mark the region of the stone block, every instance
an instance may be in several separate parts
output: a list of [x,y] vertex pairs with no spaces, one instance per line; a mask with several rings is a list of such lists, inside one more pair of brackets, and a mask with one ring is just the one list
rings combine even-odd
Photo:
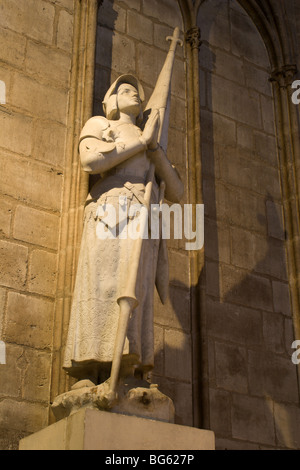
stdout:
[[2,338],[2,333],[4,317],[5,312],[6,298],[6,289],[2,288],[0,288],[0,338]]
[[299,424],[300,420],[300,411],[298,406],[292,406],[287,404],[281,403],[274,403],[274,416],[275,422],[276,434],[278,441],[279,446],[286,448],[298,450],[300,446]]
[[8,299],[6,321],[4,332],[4,341],[41,349],[50,349],[52,341],[53,302],[29,295],[23,295],[13,292],[9,292]]
[[178,5],[171,0],[152,0],[150,3],[149,0],[142,0],[143,9],[143,13],[147,16],[156,18],[162,23],[164,23],[173,27],[182,27],[182,16]]
[[58,23],[57,36],[57,47],[64,50],[70,54],[72,53],[73,35],[73,17],[74,16],[63,10],[61,10],[59,17]]
[[128,10],[127,17],[127,34],[132,37],[140,41],[142,41],[148,44],[153,44],[153,22],[142,15],[137,13],[138,12]]
[[[199,62],[200,70],[207,72],[213,73],[215,69],[216,55],[215,49],[211,46],[205,42],[204,41],[201,45],[199,52]],[[208,83],[211,83],[211,76],[212,75],[208,74]]]
[[[166,38],[173,35],[174,29],[173,27],[165,25],[158,23],[153,23],[154,31],[154,45],[159,48],[169,52],[170,42],[166,40]],[[177,58],[178,57],[183,58],[184,56],[184,47],[180,47],[178,46],[175,53]],[[181,37],[183,38],[183,34]]]
[[210,401],[210,411],[211,429],[218,435],[226,436],[230,436],[231,432],[231,398],[229,393],[227,391],[212,389],[212,387],[209,391]]
[[154,375],[151,380],[158,384],[159,384],[159,388],[164,393],[171,398],[174,404],[175,408],[175,423],[181,425],[192,426],[194,422],[193,411],[193,393],[191,384],[180,382],[182,381],[171,380],[167,378],[163,377],[158,377]]
[[107,67],[118,74],[131,73],[136,74],[135,65],[136,55],[135,46],[135,42],[131,39],[117,32],[116,31],[113,35],[111,30],[103,27],[98,27],[96,54],[96,63],[101,66]]
[[53,5],[42,0],[2,0],[0,7],[0,25],[4,27],[47,44],[51,44],[53,36],[53,25],[55,13],[55,9]]
[[244,87],[218,76],[212,76],[211,83],[211,91],[208,90],[208,99],[211,111],[218,113],[224,116],[256,128],[262,128],[262,121],[259,96],[256,92],[251,93]]
[[190,335],[178,330],[165,329],[165,373],[167,377],[187,381],[191,381],[192,366],[191,347],[191,339]]
[[98,11],[98,24],[102,26],[106,27],[112,30],[120,32],[125,33],[126,29],[126,15],[127,17],[126,9],[122,8],[118,5],[114,4],[111,0],[104,0],[101,5]]
[[[171,91],[172,95],[183,100],[185,100],[186,96],[186,81],[185,68],[184,61],[180,60],[179,58],[175,58],[173,73],[172,78],[172,86]],[[157,75],[156,79],[156,81],[158,77]]]
[[229,51],[231,46],[230,28],[230,24],[228,20],[228,10],[227,3],[221,0],[218,0],[213,2],[204,2],[199,9],[197,23],[201,30],[202,39],[206,41],[210,44],[224,50]]
[[65,152],[66,128],[63,126],[54,122],[38,120],[39,121],[35,123],[33,135],[33,146],[32,153],[33,157],[46,163],[48,163],[52,166],[60,169],[64,168]]
[[235,394],[232,397],[232,437],[241,440],[268,445],[275,445],[275,433],[273,417],[273,402],[269,399],[265,399]]
[[248,388],[247,369],[247,356],[246,349],[242,347],[229,344],[215,342],[216,356],[216,382],[218,387],[226,390],[239,392],[242,393],[247,393]]
[[269,200],[266,203],[267,214],[268,230],[268,235],[277,239],[282,240],[286,240],[285,231],[283,213],[283,209],[282,205],[281,205]]
[[289,355],[291,355],[291,352],[294,353],[296,349],[291,348],[292,344],[295,340],[295,336],[294,329],[293,320],[288,318],[284,318],[284,333],[285,339],[284,337],[285,343],[285,352]]
[[171,99],[170,114],[170,122],[172,126],[172,128],[174,128],[181,132],[185,132],[186,127],[185,108],[185,100],[180,99],[173,96]]
[[[269,80],[270,76],[268,70],[263,70],[260,68],[256,67],[252,64],[245,62],[244,65],[244,70],[246,82],[246,86],[255,90],[265,95],[272,97],[272,86]],[[266,62],[265,66],[268,63]]]
[[132,11],[132,9],[135,10],[140,11],[141,7],[141,0],[123,0],[123,3],[127,5]]
[[56,84],[61,87],[68,89],[71,65],[71,61],[70,57],[58,50],[50,48],[42,44],[37,44],[32,41],[28,41],[26,53],[25,66],[27,73],[38,79],[46,80],[50,84]]
[[271,282],[264,277],[251,274],[244,270],[232,268],[234,267],[224,265],[221,269],[222,275],[222,279],[221,283],[222,287],[222,298],[226,301],[231,302],[256,309],[261,309],[269,311],[273,310]]
[[256,154],[261,159],[268,165],[274,166],[274,167],[278,168],[278,157],[276,143],[274,136],[270,136],[265,133],[258,131],[254,131],[253,136],[254,134],[254,143]]
[[273,299],[275,312],[278,312],[283,314],[289,317],[292,315],[291,306],[290,294],[289,285],[281,282],[276,281],[272,281]]
[[18,450],[19,446],[19,442],[20,440],[28,435],[28,433],[20,431],[8,429],[6,429],[2,427],[1,429],[0,427],[0,449],[3,450]]
[[57,5],[67,9],[71,11],[71,13],[74,9],[74,1],[72,0],[55,0],[55,2]]
[[5,235],[3,236],[9,237],[10,233],[11,225],[11,221],[12,217],[13,207],[11,203],[2,198],[0,200],[0,234]]
[[[32,142],[31,144],[33,130],[32,119],[28,117],[15,113],[9,114],[0,113],[0,137],[1,147],[5,148],[15,153],[22,154],[27,156],[31,154],[31,150]],[[23,137],[20,140],[20,135]]]
[[96,65],[95,69],[95,73],[94,96],[94,115],[104,115],[103,109],[102,102],[105,95],[110,86],[111,82],[111,71],[100,66]]
[[[58,211],[61,209],[61,200],[62,180],[60,172],[55,172],[53,169],[39,163],[14,156],[15,157],[9,157],[0,153],[0,166],[2,170],[0,173],[0,184],[2,191],[6,194],[24,202],[36,205],[42,208],[50,209]],[[46,189],[51,188],[51,190]]]
[[230,148],[226,147],[220,153],[220,170],[223,180],[230,184],[259,193],[263,195],[267,194],[271,197],[277,200],[281,198],[281,192],[279,172],[277,168],[266,168],[262,162],[254,160],[251,152],[234,147]]
[[53,214],[31,208],[31,207],[18,205],[16,209],[14,221],[14,225],[13,234],[14,238],[36,245],[38,245],[55,250],[58,246],[59,221],[60,221],[59,217]]
[[261,396],[268,396],[276,401],[281,401],[296,404],[298,403],[297,379],[297,372],[295,367],[291,360],[291,357],[284,357],[271,351],[266,351],[265,349],[260,351],[248,351],[248,362],[249,390],[252,395]]
[[[166,56],[165,52],[155,48],[155,53],[153,47],[145,44],[141,43],[137,45],[137,66],[139,73],[139,77],[141,81],[147,84],[152,87],[154,83],[156,83],[158,77],[165,60]],[[175,68],[173,77],[175,78]]]
[[262,120],[263,124],[263,128],[268,134],[275,135],[275,123],[274,104],[273,99],[269,97],[262,95],[260,97],[261,102]]
[[36,403],[32,403],[24,401],[19,401],[11,399],[5,399],[0,402],[0,429],[7,429],[25,432],[28,433],[34,433],[48,425],[48,406],[43,405]]
[[192,450],[214,450],[214,433],[193,428],[165,423],[152,420],[94,410],[84,409],[77,413],[56,423],[30,437],[23,439],[20,443],[20,450],[131,450],[177,450],[181,449]]
[[[217,208],[217,215],[219,220],[226,222],[226,224],[234,225],[242,228],[251,230],[266,235],[267,231],[267,224],[265,210],[265,202],[264,198],[244,190],[241,188],[236,188],[217,182],[214,188],[213,186],[214,192],[211,188],[207,187],[208,192],[204,200],[205,205],[214,204]],[[213,213],[209,215],[212,217]]]
[[286,259],[285,248],[283,244],[275,242],[271,239],[267,239],[247,231],[235,228],[231,230],[231,259],[233,265],[259,273],[266,274],[282,279],[286,279],[287,274],[286,269]]
[[19,364],[19,360],[23,353],[23,349],[22,347],[10,344],[6,344],[6,365],[0,365],[0,397],[8,397],[14,398],[21,397],[22,376],[22,372]]
[[227,450],[232,451],[236,450],[240,451],[261,450],[262,448],[259,444],[255,444],[236,440],[220,438],[216,437],[216,450]]
[[23,397],[25,400],[42,402],[49,404],[50,390],[51,367],[52,363],[50,353],[31,349],[27,349],[25,354],[27,362],[27,367],[24,374],[23,385]]
[[2,66],[0,66],[0,72],[1,80],[0,87],[1,85],[0,96],[0,107],[1,113],[2,115],[2,111],[6,114],[10,115],[11,111],[10,112],[9,106],[11,103],[11,92],[10,94],[12,79],[12,72],[8,69]]
[[235,227],[231,229],[231,260],[233,265],[244,268],[249,270],[253,270],[257,261],[255,257],[256,254],[253,241],[255,236],[250,232],[246,230],[240,229]]
[[28,287],[30,292],[34,292],[40,294],[50,296],[54,296],[56,287],[57,265],[57,254],[49,253],[43,250],[34,250],[30,257],[30,263],[28,281]]
[[263,329],[264,343],[267,349],[274,352],[274,353],[281,354],[285,352],[285,338],[284,317],[280,314],[265,312],[263,312]]
[[253,133],[253,129],[247,126],[241,125],[237,125],[237,144],[243,148],[250,149],[248,150],[253,150],[254,142]]
[[207,84],[206,73],[200,69],[199,72],[199,80],[200,86],[199,84],[200,90],[200,107],[201,107],[205,108],[207,103],[206,94]]
[[25,286],[27,272],[28,252],[28,248],[11,242],[7,242],[3,240],[0,240],[0,264],[1,268],[0,275],[0,284],[7,287],[18,288],[23,289]]
[[215,114],[210,111],[205,110],[201,110],[201,139],[211,145],[214,141],[214,145],[219,144],[223,146],[230,145],[236,145],[236,125],[234,121],[225,117]]
[[[180,174],[180,175],[183,180],[186,169],[185,170],[186,154],[186,145],[185,134],[177,129],[170,127],[168,134],[168,147],[167,156],[174,166],[175,165]],[[183,166],[184,171],[181,171]]]
[[219,153],[218,144],[213,145],[212,142],[208,142],[202,141],[201,144],[201,159],[202,173],[204,177],[208,176],[214,178],[220,178],[219,161]]
[[186,330],[189,330],[190,326],[190,318],[189,314],[190,306],[190,294],[189,290],[178,286],[179,285],[170,285],[169,290],[169,296],[167,300],[163,306],[156,292],[155,294],[154,301],[155,320],[159,325],[164,326],[173,327]]
[[230,263],[230,235],[229,228],[223,226],[218,224],[214,221],[206,218],[204,227],[205,233],[204,237],[205,243],[205,253],[206,257],[211,259],[215,261]]
[[159,375],[163,375],[164,373],[164,329],[160,326],[154,324],[154,358],[155,356],[154,363],[154,374]]
[[212,71],[218,75],[226,79],[230,80],[239,84],[245,86],[244,64],[242,60],[231,54],[229,54],[220,50],[216,50],[215,53],[214,63],[214,67]]
[[59,122],[64,124],[66,122],[68,98],[67,91],[63,91],[40,83],[27,76],[16,73],[12,88],[11,99],[13,105],[21,108],[32,115],[44,119],[48,119]]
[[182,288],[188,288],[190,284],[190,260],[188,252],[182,253],[175,251],[171,251],[173,252],[169,252],[169,266],[170,280],[173,285],[177,285]]
[[206,260],[205,266],[205,270],[206,294],[214,297],[219,298],[220,294],[220,267],[219,263]]
[[241,13],[234,9],[230,9],[230,17],[232,40],[232,52],[236,55],[243,58],[244,56],[249,61],[257,65],[265,68],[269,66],[269,59],[262,39],[258,32],[256,27],[250,16]]
[[276,240],[271,239],[265,240],[260,240],[258,236],[255,240],[255,246],[257,259],[259,260],[255,267],[255,271],[259,273],[266,274],[282,280],[288,280],[287,269],[286,248],[283,242],[279,242]]
[[206,312],[207,332],[212,336],[227,341],[233,342],[242,345],[246,345],[252,347],[256,347],[262,344],[262,313],[258,310],[250,309],[237,305],[233,305],[226,303],[221,303],[208,298],[207,297],[205,306]]
[[16,67],[21,67],[23,63],[24,59],[26,43],[23,36],[7,29],[0,28],[0,42],[2,46],[1,48],[0,55],[1,61],[8,63]]

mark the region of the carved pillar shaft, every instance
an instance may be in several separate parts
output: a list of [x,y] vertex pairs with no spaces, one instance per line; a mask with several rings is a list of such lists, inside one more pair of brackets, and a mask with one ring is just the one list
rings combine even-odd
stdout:
[[[53,332],[53,355],[50,399],[51,403],[56,396],[68,389],[66,374],[62,371],[63,351],[69,320],[71,301],[75,278],[82,228],[82,221],[83,209],[88,190],[88,176],[82,171],[78,154],[78,139],[84,123],[92,114],[93,100],[97,15],[99,0],[75,0],[74,19],[73,54],[71,77],[66,149],[66,159],[64,173],[64,188],[59,256],[58,277]],[[50,421],[54,420],[50,415]]]
[[[201,32],[198,26],[192,26],[186,33],[185,38],[187,46],[187,77],[188,129],[188,176],[189,198],[188,202],[194,205],[203,203],[201,156],[200,102],[199,56]],[[203,299],[200,284],[200,278],[204,265],[204,249],[196,252],[190,252],[191,286],[191,325],[192,337],[193,379],[193,390],[194,426],[202,428],[205,422],[204,415],[205,401],[202,384],[205,373],[202,366],[205,362],[206,350],[202,348],[201,335],[201,315]],[[193,217],[195,221],[195,213]]]

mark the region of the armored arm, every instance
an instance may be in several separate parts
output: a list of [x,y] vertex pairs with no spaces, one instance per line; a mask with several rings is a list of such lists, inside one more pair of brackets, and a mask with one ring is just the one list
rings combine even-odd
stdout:
[[90,174],[98,174],[106,172],[140,152],[145,151],[147,147],[146,141],[141,137],[124,143],[116,142],[111,138],[109,136],[109,130],[110,124],[108,120],[102,117],[96,116],[89,120],[84,127],[81,133],[79,147],[81,161],[83,169]]

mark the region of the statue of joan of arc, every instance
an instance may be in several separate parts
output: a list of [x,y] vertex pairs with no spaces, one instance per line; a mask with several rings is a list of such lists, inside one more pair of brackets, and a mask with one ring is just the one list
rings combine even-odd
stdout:
[[[149,237],[139,241],[128,236],[123,238],[121,227],[135,223],[135,216],[128,216],[131,206],[135,204],[149,205],[161,203],[164,197],[171,202],[179,202],[183,195],[183,186],[177,171],[167,158],[165,150],[159,145],[163,118],[159,106],[148,109],[146,124],[142,125],[146,115],[143,111],[144,91],[138,79],[132,75],[121,75],[110,87],[103,101],[105,117],[95,116],[88,120],[81,133],[79,146],[82,168],[91,175],[99,175],[99,180],[92,188],[87,199],[84,214],[84,225],[65,354],[64,369],[79,381],[89,379],[97,386],[109,378],[118,346],[120,350],[118,374],[123,377],[133,374],[145,374],[154,367],[153,311],[153,301],[155,284],[162,302],[166,300],[168,283],[168,271],[165,241]],[[110,226],[105,216],[108,207],[114,207],[119,214],[123,203],[127,211],[118,225]],[[106,231],[111,231],[112,237],[98,237]],[[120,327],[120,318],[126,317],[125,326]],[[158,95],[165,93],[158,87]],[[128,305],[126,316],[122,313]]]

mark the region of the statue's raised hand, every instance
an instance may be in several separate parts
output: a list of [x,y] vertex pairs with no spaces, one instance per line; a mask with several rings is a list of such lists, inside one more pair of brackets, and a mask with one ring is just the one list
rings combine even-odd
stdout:
[[158,142],[158,138],[160,123],[159,111],[157,109],[153,109],[150,114],[145,126],[142,137],[145,141],[147,145],[148,149],[152,150],[156,148],[157,148]]

